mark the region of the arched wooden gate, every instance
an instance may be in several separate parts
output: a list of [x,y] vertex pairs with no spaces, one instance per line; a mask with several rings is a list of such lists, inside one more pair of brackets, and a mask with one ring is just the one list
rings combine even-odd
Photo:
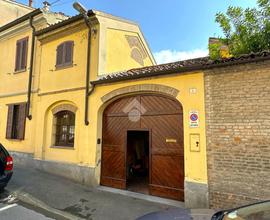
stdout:
[[[101,185],[122,189],[126,189],[126,142],[127,130],[145,129],[149,130],[149,134],[151,141],[149,161],[149,193],[153,195],[180,200],[184,201],[184,169],[183,124],[183,112],[181,104],[175,99],[160,95],[146,94],[121,98],[113,102],[105,109],[103,117],[103,131],[102,152],[101,175]],[[137,110],[141,112],[141,116],[138,120],[134,119],[130,112],[134,114]]]

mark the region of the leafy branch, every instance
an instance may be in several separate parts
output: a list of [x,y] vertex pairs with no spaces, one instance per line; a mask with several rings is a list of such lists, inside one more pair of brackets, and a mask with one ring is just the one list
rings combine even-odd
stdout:
[[[240,7],[235,7],[231,6],[228,8],[226,13],[218,12],[216,15],[216,21],[219,25],[223,32],[225,38],[221,41],[228,46],[230,52],[233,56],[237,56],[254,52],[260,52],[266,50],[270,50],[270,0],[257,0],[257,8],[250,8],[244,9]],[[210,53],[214,53],[213,58],[219,57],[216,54],[218,50],[218,45],[213,46],[209,45]]]

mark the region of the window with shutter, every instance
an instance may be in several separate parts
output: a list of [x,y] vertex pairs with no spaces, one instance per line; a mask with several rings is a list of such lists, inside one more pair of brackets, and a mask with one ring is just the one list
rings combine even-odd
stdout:
[[72,65],[73,61],[73,52],[74,42],[72,41],[68,41],[61,44],[57,47],[56,65],[56,67],[64,67]]
[[20,68],[20,61],[21,57],[20,59],[21,55],[21,42],[17,42],[16,47],[16,58],[15,67],[15,71],[18,71]]
[[22,49],[21,55],[22,53],[21,58],[21,63],[20,68],[22,69],[26,69],[27,63],[27,52],[28,40],[24,39],[26,40],[24,40],[20,43],[22,44],[21,49],[22,47],[21,51]]
[[23,140],[24,138],[25,131],[26,111],[26,103],[22,103],[20,104],[12,104],[8,106],[8,114],[7,123],[6,138],[9,139],[14,139]]
[[8,108],[8,115],[7,122],[6,135],[6,139],[12,139],[12,131],[13,119],[13,115],[14,105],[9,105]]
[[26,108],[27,104],[25,103],[21,104],[19,106],[18,125],[18,128],[17,139],[22,140],[24,139],[25,131],[26,114]]
[[56,120],[56,127],[55,142],[55,146],[62,146],[73,147],[74,145],[75,125],[75,115],[73,112],[67,111],[61,111],[57,113],[54,116]]
[[58,46],[57,51],[57,59],[56,66],[58,66],[62,65],[63,61],[63,53],[64,49],[63,51],[64,47],[64,44],[62,44]]
[[18,139],[19,127],[19,114],[20,106],[18,105],[14,105],[13,110],[13,117],[12,130],[12,134],[11,138],[14,139]]
[[15,67],[15,72],[20,71],[26,70],[27,64],[27,60],[28,42],[28,37],[26,38],[24,38],[17,41],[16,46],[16,50]]

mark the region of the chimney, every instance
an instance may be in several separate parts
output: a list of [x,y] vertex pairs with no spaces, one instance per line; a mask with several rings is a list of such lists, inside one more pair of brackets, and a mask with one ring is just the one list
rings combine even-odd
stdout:
[[51,4],[47,1],[44,1],[43,4],[43,10],[46,12],[48,12],[50,9]]
[[28,6],[31,7],[32,7],[33,1],[34,0],[29,0]]

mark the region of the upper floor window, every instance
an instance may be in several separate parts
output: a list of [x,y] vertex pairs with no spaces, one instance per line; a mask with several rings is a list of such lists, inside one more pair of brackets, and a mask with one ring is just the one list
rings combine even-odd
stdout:
[[68,41],[61,44],[57,47],[56,68],[57,67],[62,67],[72,65],[73,61],[73,52],[74,42],[72,41]]
[[16,50],[15,67],[15,72],[19,71],[23,71],[26,70],[27,65],[27,61],[28,43],[28,37],[21,39],[17,41],[16,46]]
[[73,147],[74,145],[75,125],[75,115],[73,112],[69,111],[61,111],[57,113],[54,116],[56,120],[56,129],[55,142],[55,146],[64,146]]
[[8,114],[7,123],[6,138],[8,139],[12,139],[23,140],[24,138],[25,131],[26,111],[26,103],[22,103],[20,104],[12,104],[8,105]]

